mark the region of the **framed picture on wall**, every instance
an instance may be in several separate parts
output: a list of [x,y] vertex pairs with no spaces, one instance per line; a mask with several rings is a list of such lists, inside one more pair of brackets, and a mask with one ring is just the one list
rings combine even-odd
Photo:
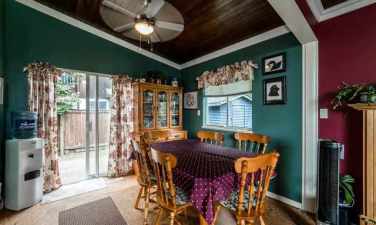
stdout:
[[198,109],[198,104],[197,100],[198,92],[196,91],[192,91],[194,92],[188,92],[184,93],[184,109]]
[[287,100],[286,79],[286,76],[280,77],[275,78],[267,79],[264,80],[264,105],[265,105],[286,104]]
[[285,72],[286,70],[286,54],[284,53],[281,53],[274,55],[263,58],[262,63],[262,70],[264,75],[267,75],[276,73]]

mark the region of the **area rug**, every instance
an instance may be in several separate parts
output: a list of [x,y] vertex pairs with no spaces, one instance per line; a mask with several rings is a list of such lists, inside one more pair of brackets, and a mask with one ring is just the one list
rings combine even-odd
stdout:
[[103,199],[88,203],[59,213],[59,217],[58,222],[59,225],[127,225],[127,224],[116,206],[111,198],[109,197]]
[[42,203],[48,203],[60,200],[71,197],[90,192],[105,188],[106,187],[106,183],[104,179],[102,178],[98,178],[96,179],[92,179],[73,184],[65,185],[64,185],[57,190],[56,190],[44,195],[43,198]]

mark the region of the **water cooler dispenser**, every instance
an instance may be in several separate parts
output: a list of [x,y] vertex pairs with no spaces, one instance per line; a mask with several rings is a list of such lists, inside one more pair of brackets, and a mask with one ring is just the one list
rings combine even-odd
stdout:
[[5,164],[5,208],[17,211],[31,206],[41,201],[43,196],[43,176],[42,172],[43,158],[43,140],[35,137],[36,135],[36,114],[29,112],[23,112],[12,115],[12,137],[6,141]]

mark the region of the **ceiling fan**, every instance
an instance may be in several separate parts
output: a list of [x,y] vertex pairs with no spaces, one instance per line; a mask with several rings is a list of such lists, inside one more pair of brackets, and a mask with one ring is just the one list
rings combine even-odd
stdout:
[[184,19],[178,10],[169,3],[164,0],[103,0],[100,9],[101,15],[105,23],[115,31],[129,38],[137,40],[141,40],[141,36],[146,37],[144,41],[149,41],[153,43],[158,42],[162,42],[174,39],[184,30]]

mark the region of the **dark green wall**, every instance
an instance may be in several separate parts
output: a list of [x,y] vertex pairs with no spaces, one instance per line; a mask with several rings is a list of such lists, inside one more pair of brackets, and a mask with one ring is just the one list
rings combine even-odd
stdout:
[[[24,66],[32,62],[39,61],[48,62],[59,67],[94,72],[113,74],[128,74],[132,76],[139,76],[144,74],[148,71],[159,71],[167,77],[180,77],[180,71],[117,45],[67,24],[20,4],[13,0],[0,0],[0,2],[5,1],[6,18],[5,16],[6,33],[1,31],[1,34],[5,33],[6,44],[5,49],[6,65],[5,63],[6,93],[6,100],[5,111],[8,113],[12,111],[26,109],[27,91],[27,86],[26,77],[23,71]],[[2,161],[0,161],[0,175],[1,171]],[[5,117],[0,114],[0,120]],[[0,63],[0,72],[2,67]]]
[[[282,52],[286,52],[287,56],[287,72],[283,73],[266,76],[262,76],[261,69],[255,70],[255,79],[253,83],[253,131],[271,136],[272,140],[270,147],[277,150],[281,155],[277,170],[278,176],[272,185],[271,191],[275,193],[296,201],[301,202],[301,182],[302,176],[301,172],[302,166],[301,162],[302,130],[302,100],[301,96],[302,92],[302,53],[301,46],[291,33],[271,40],[249,47],[192,67],[183,70],[181,77],[185,91],[197,90],[197,86],[196,77],[206,70],[210,70],[242,60],[254,60],[261,68],[261,61],[263,57],[276,53]],[[284,105],[279,105],[269,106],[263,105],[263,79],[282,76],[285,75],[287,79],[288,102]],[[199,107],[201,111],[201,116],[197,116],[197,110],[184,110],[184,126],[189,132],[190,137],[194,137],[196,132],[201,129],[202,123],[202,91],[199,91]],[[225,144],[228,146],[234,146],[233,137],[233,132],[225,132]]]

